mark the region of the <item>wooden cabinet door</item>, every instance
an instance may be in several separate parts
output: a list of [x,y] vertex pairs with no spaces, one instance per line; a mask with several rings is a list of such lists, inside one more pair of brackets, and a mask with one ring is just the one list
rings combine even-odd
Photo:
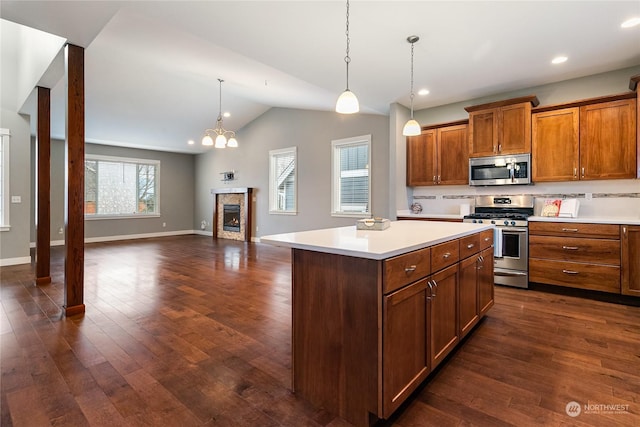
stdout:
[[531,153],[531,102],[525,102],[502,107],[500,108],[498,125],[499,131],[497,152],[504,155],[508,154]]
[[481,252],[481,261],[478,267],[478,295],[480,315],[481,317],[494,305],[494,276],[493,272],[494,256],[494,248],[490,247]]
[[427,300],[428,296],[427,279],[423,279],[384,297],[383,304],[383,411],[383,418],[388,418],[397,408],[416,388],[427,376],[429,372],[428,335],[427,323],[428,315],[427,311],[428,307]]
[[498,138],[498,117],[499,109],[495,109],[483,110],[469,113],[469,156],[474,157],[491,156],[497,152]]
[[469,182],[468,171],[469,157],[467,125],[457,125],[437,129],[438,160],[437,165],[438,176],[437,177],[438,184],[447,185],[467,185]]
[[480,261],[480,255],[474,255],[461,261],[459,265],[459,294],[458,307],[459,319],[458,323],[460,328],[459,335],[461,340],[475,325],[479,321],[478,276]]
[[621,290],[622,294],[636,296],[640,296],[640,226],[631,226],[623,225],[621,228],[622,237],[621,241],[622,247],[622,283]]
[[580,179],[623,179],[636,177],[637,148],[636,135],[636,99],[631,99],[593,104],[580,107]]
[[459,341],[457,321],[457,306],[458,284],[459,273],[457,263],[431,276],[431,281],[434,285],[434,292],[429,300],[430,306],[430,322],[428,323],[430,334],[430,353],[431,369],[435,368],[449,353]]
[[579,108],[575,107],[537,113],[532,114],[532,178],[534,182],[565,181],[578,180],[579,160]]
[[437,174],[436,169],[437,165],[436,154],[436,130],[428,130],[417,136],[407,137],[407,175],[406,180],[408,186],[419,186],[436,185]]

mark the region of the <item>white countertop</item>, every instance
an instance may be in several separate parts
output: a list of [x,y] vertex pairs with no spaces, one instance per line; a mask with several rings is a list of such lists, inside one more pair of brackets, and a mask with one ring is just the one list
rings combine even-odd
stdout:
[[398,210],[396,214],[399,217],[423,218],[438,219],[458,219],[462,220],[464,215],[456,214],[444,214],[424,213],[416,214],[409,210]]
[[575,218],[559,217],[552,217],[532,216],[528,217],[528,221],[547,222],[555,222],[578,223],[608,224],[625,225],[640,225],[640,215],[633,217],[579,217]]
[[357,230],[355,226],[287,233],[260,237],[261,242],[279,246],[371,259],[381,260],[438,244],[443,242],[473,234],[494,227],[490,225],[465,223],[405,220],[391,222],[389,229],[379,231]]

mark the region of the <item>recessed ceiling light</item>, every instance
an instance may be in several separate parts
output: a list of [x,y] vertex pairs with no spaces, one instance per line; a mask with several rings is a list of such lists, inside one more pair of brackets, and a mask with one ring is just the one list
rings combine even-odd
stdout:
[[230,117],[232,115],[228,112],[224,112],[226,113],[223,113],[223,116],[226,118]]
[[565,62],[569,59],[565,56],[557,56],[551,61],[553,65],[554,64],[560,64]]
[[194,145],[195,144],[194,140],[189,140],[188,143],[190,145]]
[[425,96],[423,95],[428,95],[430,93],[428,89],[421,89],[418,91],[418,95]]
[[636,17],[625,21],[621,24],[622,29],[623,28],[628,28],[640,25],[640,17]]

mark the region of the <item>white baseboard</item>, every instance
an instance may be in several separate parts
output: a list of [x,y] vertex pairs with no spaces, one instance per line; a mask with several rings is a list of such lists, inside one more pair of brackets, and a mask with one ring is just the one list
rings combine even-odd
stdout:
[[213,233],[212,231],[200,230],[194,230],[193,233],[199,235],[208,236],[213,237]]
[[8,258],[0,259],[0,267],[5,266],[10,266],[14,265],[27,264],[31,263],[31,258],[30,256],[28,257],[24,257]]

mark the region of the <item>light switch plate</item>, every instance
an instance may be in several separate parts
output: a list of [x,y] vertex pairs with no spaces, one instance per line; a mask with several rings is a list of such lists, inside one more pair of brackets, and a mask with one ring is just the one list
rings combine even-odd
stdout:
[[11,203],[21,203],[21,196],[11,196]]

